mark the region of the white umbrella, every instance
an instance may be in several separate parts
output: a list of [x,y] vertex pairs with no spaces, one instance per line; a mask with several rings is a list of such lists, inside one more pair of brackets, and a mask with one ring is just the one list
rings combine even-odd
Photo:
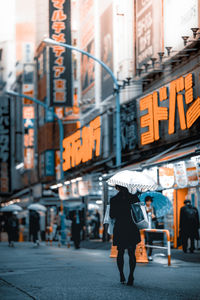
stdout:
[[43,211],[44,212],[47,210],[46,207],[38,203],[32,203],[34,204],[30,204],[28,207],[29,210]]
[[126,170],[118,172],[114,175],[107,181],[108,185],[112,186],[119,185],[128,188],[129,192],[133,193],[134,194],[138,191],[140,192],[153,191],[157,189],[157,185],[155,181],[150,177],[142,172],[137,171],[133,171]]
[[22,209],[19,205],[15,204],[10,204],[12,205],[4,206],[5,207],[1,208],[1,212],[9,212],[22,211]]

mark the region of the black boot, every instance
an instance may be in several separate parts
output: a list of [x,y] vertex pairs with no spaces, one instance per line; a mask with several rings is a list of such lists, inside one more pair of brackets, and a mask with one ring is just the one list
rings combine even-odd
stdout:
[[129,286],[133,286],[134,280],[134,278],[132,274],[130,274],[128,278],[127,285]]

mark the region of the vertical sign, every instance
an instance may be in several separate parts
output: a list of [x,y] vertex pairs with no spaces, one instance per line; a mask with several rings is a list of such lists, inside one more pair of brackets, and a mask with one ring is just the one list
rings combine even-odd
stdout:
[[45,175],[48,176],[54,176],[55,160],[54,150],[48,150],[46,151],[45,152]]
[[[54,46],[49,50],[50,74],[50,102],[51,106],[72,106],[72,72],[71,51],[63,47],[59,46]],[[49,29],[50,37],[57,42],[65,43],[71,45],[71,31],[70,0],[49,0]]]
[[137,142],[137,132],[136,113],[136,103],[137,102],[133,101],[131,103],[124,105],[121,106],[120,118],[121,136],[121,143],[122,151],[124,152],[128,152],[136,148]]
[[[23,111],[24,133],[24,168],[26,169],[30,169],[34,168],[34,141],[35,129],[34,127],[35,111],[33,102],[26,98],[24,98],[23,101]],[[23,76],[23,82],[22,86],[23,94],[28,95],[26,96],[34,97],[34,65],[32,64],[26,63],[25,65],[24,63]]]
[[10,146],[10,111],[9,100],[6,98],[0,97],[0,193],[8,193],[10,189],[10,154],[9,150]]
[[55,152],[55,170],[56,178],[57,180],[61,179],[60,163],[60,152],[61,151],[57,150]]
[[23,107],[23,111],[24,131],[24,168],[26,169],[30,169],[34,168],[34,119],[35,117],[34,106],[31,105],[27,105]]
[[146,63],[149,59],[149,58],[153,56],[153,11],[152,0],[148,0],[144,1],[137,0],[136,3],[136,51],[137,63],[138,67],[142,66],[142,64]]
[[[112,71],[113,69],[113,7],[111,4],[105,11],[102,15],[100,20],[101,24],[101,59]],[[113,80],[107,71],[103,68],[102,67],[101,80],[102,100],[106,99],[109,96],[113,94]]]

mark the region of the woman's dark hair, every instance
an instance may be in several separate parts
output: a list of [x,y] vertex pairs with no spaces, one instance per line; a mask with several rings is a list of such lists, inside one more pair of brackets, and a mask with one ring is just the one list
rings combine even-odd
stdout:
[[145,204],[148,200],[149,201],[153,202],[153,200],[151,196],[146,196],[145,199]]
[[115,185],[115,188],[119,190],[119,191],[128,192],[128,189],[125,187],[119,185]]

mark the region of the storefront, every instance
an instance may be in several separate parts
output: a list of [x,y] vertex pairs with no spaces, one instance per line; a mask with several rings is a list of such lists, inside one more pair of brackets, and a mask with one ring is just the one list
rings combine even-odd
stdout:
[[[168,197],[172,203],[173,209],[164,219],[164,227],[169,230],[174,247],[177,248],[177,239],[179,235],[179,229],[180,209],[184,204],[184,199],[190,199],[193,205],[200,211],[200,138],[199,134],[200,130],[200,87],[199,83],[200,79],[200,69],[198,66],[199,49],[195,43],[185,48],[185,58],[178,63],[174,63],[174,58],[169,58],[168,63],[171,67],[170,72],[161,72],[158,76],[154,70],[142,78],[145,82],[143,90],[143,95],[139,98],[133,100],[136,109],[131,113],[132,119],[128,118],[122,110],[124,120],[130,120],[127,130],[130,128],[135,128],[137,132],[131,131],[135,139],[131,145],[131,149],[126,148],[122,149],[122,161],[124,166],[121,170],[126,169],[142,171],[146,172],[153,176],[158,185],[158,190]],[[107,202],[112,192],[107,189]],[[183,53],[177,53],[176,58],[181,56]],[[109,172],[107,179],[114,173]],[[123,141],[128,141],[128,138],[121,141],[124,146]]]

